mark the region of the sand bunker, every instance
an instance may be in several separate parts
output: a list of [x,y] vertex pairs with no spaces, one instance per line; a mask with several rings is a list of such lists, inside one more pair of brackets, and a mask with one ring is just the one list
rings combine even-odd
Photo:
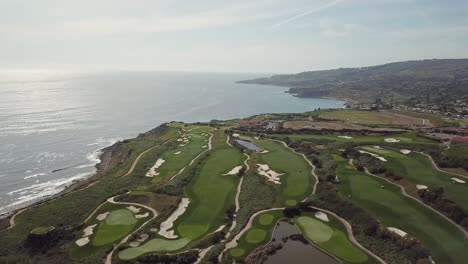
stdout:
[[132,205],[131,205],[126,208],[132,212],[132,213],[136,214],[140,212],[141,208],[136,207]]
[[408,234],[400,229],[393,227],[387,227],[388,230],[402,237],[404,237]]
[[278,173],[272,170],[270,170],[269,166],[266,164],[257,164],[259,168],[258,169],[258,173],[263,176],[264,176],[270,181],[276,184],[281,184],[279,175],[280,176],[284,174],[285,173]]
[[371,155],[371,156],[376,158],[384,162],[388,161],[385,158],[373,153],[361,150],[358,151],[361,153]]
[[400,150],[401,153],[406,155],[412,152],[410,151],[412,150],[403,149]]
[[346,136],[338,136],[338,138],[348,139],[352,139],[354,137]]
[[83,236],[81,237],[87,237],[93,234],[93,230],[95,226],[96,228],[97,224],[93,224],[95,225],[91,225],[87,227],[83,230]]
[[208,147],[206,146],[208,145],[204,145],[200,147],[203,148],[203,149]]
[[379,146],[373,146],[373,148],[378,149],[383,149]]
[[175,239],[179,236],[175,235],[174,230],[170,230],[173,226],[174,220],[175,222],[178,218],[180,216],[184,213],[190,202],[189,198],[182,198],[182,200],[179,205],[177,209],[160,225],[160,231],[158,232],[160,235],[169,239]]
[[134,242],[130,242],[129,245],[130,247],[134,248],[140,246],[141,243],[137,241],[132,241]]
[[320,211],[318,211],[315,213],[315,217],[323,221],[328,222],[329,222],[329,220],[327,214],[324,213]]
[[158,159],[154,165],[154,166],[150,168],[150,169],[146,174],[145,176],[148,177],[153,177],[159,175],[159,171],[158,173],[157,170],[165,161],[164,159],[160,158],[158,158]]
[[89,243],[90,241],[91,240],[87,237],[83,237],[85,238],[81,238],[77,240],[76,240],[75,244],[79,246],[80,247],[81,247]]
[[231,135],[233,136],[231,137],[239,137],[241,135],[237,133],[235,133]]
[[400,142],[400,140],[393,138],[387,138],[383,140],[386,142],[391,143],[395,143]]
[[141,214],[135,215],[135,218],[138,219],[145,218],[149,216],[149,214],[147,211],[145,214]]
[[98,221],[102,221],[102,220],[106,219],[110,212],[107,212],[99,214],[96,218]]
[[182,153],[182,151],[178,151],[173,154],[178,155]]
[[227,173],[223,174],[224,176],[229,175],[237,175],[241,169],[243,167],[241,166],[236,166]]
[[427,189],[429,188],[425,185],[417,184],[416,187],[418,190],[422,190]]
[[467,183],[465,181],[457,178],[451,178],[454,182],[459,183]]

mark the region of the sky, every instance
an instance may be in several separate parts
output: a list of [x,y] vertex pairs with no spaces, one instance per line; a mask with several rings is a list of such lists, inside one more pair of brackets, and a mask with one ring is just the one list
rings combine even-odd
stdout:
[[47,0],[0,0],[0,71],[29,70],[91,71],[96,70],[144,70],[167,71],[280,73],[288,73],[313,70],[374,65],[405,60],[441,58],[468,58],[468,1],[464,0],[238,0],[231,1],[213,0]]

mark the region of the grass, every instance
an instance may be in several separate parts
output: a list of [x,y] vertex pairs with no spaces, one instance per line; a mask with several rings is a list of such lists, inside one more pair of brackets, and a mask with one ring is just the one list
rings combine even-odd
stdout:
[[[401,133],[403,134],[389,135],[385,136],[369,135],[360,135],[338,134],[323,134],[325,135],[317,134],[286,134],[288,135],[280,134],[272,135],[273,138],[282,139],[287,137],[293,139],[311,139],[326,140],[335,141],[341,143],[348,143],[371,144],[383,144],[387,145],[390,144],[394,145],[399,143],[386,143],[384,139],[388,138],[392,138],[399,139],[401,143],[410,144],[438,144],[438,142],[427,138],[418,136],[416,133]],[[340,138],[339,136],[351,136],[351,139]]]
[[[252,227],[243,234],[239,239],[239,244],[234,248],[228,250],[228,254],[233,258],[238,260],[243,258],[249,254],[255,249],[259,247],[268,243],[272,237],[273,231],[278,221],[283,217],[282,210],[271,211],[265,212],[255,217],[252,223]],[[268,224],[266,220],[270,220]]]
[[49,227],[38,227],[32,230],[31,233],[31,234],[40,235],[44,235],[55,229],[55,227],[51,226],[47,226]]
[[466,210],[468,210],[468,186],[467,184],[454,183],[451,178],[455,176],[436,170],[432,165],[431,161],[425,156],[421,154],[412,152],[412,153],[405,155],[396,150],[388,149],[376,149],[372,147],[362,147],[367,151],[375,153],[385,157],[388,161],[384,163],[387,168],[415,184],[419,184],[426,185],[431,188],[442,187],[444,188],[444,194],[451,200],[455,202]]
[[134,217],[133,213],[126,209],[119,209],[110,213],[107,218],[98,225],[96,234],[93,239],[92,242],[94,246],[101,246],[109,244],[122,238],[130,232],[134,227],[138,220]]
[[325,222],[316,218],[310,213],[306,213],[302,216],[296,217],[294,220],[299,229],[309,241],[329,253],[348,263],[377,263],[374,259],[370,257],[364,252],[352,243],[349,241],[346,230],[342,223],[338,221],[335,217],[328,215],[329,219],[329,222]]
[[337,173],[341,180],[339,187],[339,194],[345,199],[366,210],[385,225],[398,228],[418,238],[426,247],[430,249],[436,262],[449,264],[464,263],[468,257],[468,251],[466,250],[468,243],[468,239],[454,226],[434,212],[424,207],[414,200],[402,195],[399,188],[381,179],[379,179],[358,171],[340,156],[336,155],[334,157],[338,164]]
[[169,240],[157,238],[149,241],[138,247],[125,249],[119,252],[118,257],[123,260],[130,260],[138,257],[149,252],[173,252],[181,249],[185,247],[191,240],[187,238],[182,238],[174,240]]
[[279,173],[284,173],[284,175],[280,176],[281,185],[279,187],[280,192],[278,199],[282,205],[293,206],[298,202],[310,195],[315,180],[311,174],[311,166],[306,162],[302,156],[293,152],[287,148],[281,143],[268,140],[254,140],[254,142],[269,152],[258,154],[258,163],[263,164],[268,164],[271,169]]
[[405,111],[395,111],[395,110],[391,112],[393,112],[401,114],[418,118],[428,119],[433,125],[438,126],[451,126],[457,123],[458,122],[447,120],[440,116],[432,114],[426,113],[413,112]]
[[[348,110],[347,110],[340,110],[336,111],[326,111],[320,114],[319,117],[326,119],[348,121],[354,123],[369,125],[406,125],[407,123],[400,122],[400,120],[394,116],[388,113],[373,111]],[[414,119],[414,122],[418,124],[422,124],[422,122],[416,122],[421,120]]]
[[157,238],[153,239],[141,246],[134,248],[125,249],[118,255],[123,259],[131,259],[150,252],[158,252],[179,251],[186,247],[189,243],[201,238],[208,233],[214,231],[221,225],[226,222],[226,211],[234,202],[235,191],[237,186],[238,180],[237,176],[224,176],[221,174],[243,163],[244,157],[238,149],[231,147],[226,144],[226,137],[223,131],[215,131],[213,142],[214,149],[210,151],[208,157],[200,164],[198,164],[199,168],[189,184],[184,189],[185,195],[190,199],[190,203],[184,214],[177,219],[174,224],[174,229],[181,238],[176,240],[168,240],[161,238]]

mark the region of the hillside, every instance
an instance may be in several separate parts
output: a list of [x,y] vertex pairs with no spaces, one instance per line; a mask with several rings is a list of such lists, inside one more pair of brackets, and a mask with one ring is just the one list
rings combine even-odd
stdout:
[[311,71],[287,75],[276,75],[269,77],[243,81],[239,83],[249,83],[290,87],[289,92],[300,97],[333,97],[358,101],[369,101],[379,98],[390,101],[405,101],[411,98],[422,99],[431,101],[468,95],[468,59],[435,59],[431,60],[397,62],[382,65],[358,68],[343,68],[331,70]]

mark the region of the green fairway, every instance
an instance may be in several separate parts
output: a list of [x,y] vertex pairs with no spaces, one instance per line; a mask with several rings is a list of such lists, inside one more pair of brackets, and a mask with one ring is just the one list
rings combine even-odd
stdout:
[[294,221],[298,227],[307,239],[324,250],[344,261],[347,263],[378,263],[372,258],[371,258],[359,248],[350,242],[346,233],[346,230],[341,222],[340,222],[332,216],[328,215],[330,222],[325,222],[314,217],[314,214],[305,214],[305,215],[295,218]]
[[311,166],[306,162],[302,156],[293,152],[281,143],[269,140],[254,140],[254,142],[269,152],[265,153],[258,153],[258,163],[262,164],[266,164],[273,170],[279,173],[283,173],[285,174],[280,176],[280,195],[279,197],[282,205],[293,206],[298,202],[302,200],[311,194],[313,185],[315,180],[311,174]]
[[137,222],[137,220],[134,216],[133,213],[126,209],[120,209],[110,213],[107,218],[98,225],[96,234],[92,242],[94,246],[101,246],[112,243],[123,237],[131,231]]
[[320,221],[311,217],[301,216],[294,220],[300,228],[300,229],[304,231],[304,235],[315,243],[319,243],[329,241],[332,236],[334,232],[332,228]]
[[149,252],[173,252],[181,249],[187,245],[191,240],[187,238],[182,238],[174,240],[169,240],[157,238],[149,241],[138,247],[132,248],[128,248],[119,252],[118,257],[123,260],[130,260]]
[[[186,166],[198,155],[202,152],[207,149],[209,135],[205,132],[210,130],[211,128],[204,126],[189,126],[185,128],[190,130],[190,132],[185,133],[176,140],[181,140],[185,137],[188,141],[188,143],[181,141],[177,141],[177,145],[173,148],[171,148],[164,152],[160,157],[166,161],[157,169],[160,174],[153,178],[153,182],[158,182],[162,179],[166,179],[178,173],[182,168]],[[203,145],[206,148],[202,148]]]
[[453,175],[441,172],[435,169],[432,165],[431,161],[425,156],[421,154],[412,152],[409,154],[403,154],[398,150],[386,148],[387,149],[378,149],[371,147],[363,147],[364,150],[378,154],[386,158],[388,160],[383,164],[390,170],[416,184],[420,184],[428,186],[429,188],[444,187],[444,194],[451,200],[455,202],[466,210],[468,210],[468,184],[454,183],[452,179]]
[[228,254],[235,259],[242,259],[255,249],[269,242],[272,236],[273,231],[278,221],[283,217],[282,210],[276,210],[272,211],[268,211],[256,216],[253,220],[252,227],[248,230],[239,238],[239,242],[237,246],[228,250]]
[[464,263],[468,257],[468,252],[466,249],[468,245],[468,239],[454,226],[434,212],[424,207],[414,200],[402,195],[399,188],[389,183],[382,179],[379,179],[358,171],[353,166],[349,165],[347,160],[337,155],[333,156],[338,164],[337,174],[340,178],[341,182],[338,186],[340,195],[344,198],[367,210],[386,226],[398,228],[419,239],[425,246],[429,248],[435,259],[436,263],[443,263],[452,264]]
[[[323,134],[325,135],[317,134],[275,134],[271,135],[273,138],[282,139],[287,137],[293,139],[310,139],[321,140],[319,139],[335,141],[341,143],[351,143],[374,144],[383,144],[387,145],[389,144],[394,145],[399,143],[386,143],[385,140],[387,138],[394,138],[400,140],[401,143],[410,144],[439,144],[439,142],[426,138],[417,136],[417,134],[413,133],[402,133],[404,134],[389,135],[385,136],[375,135],[359,135],[337,134]],[[342,138],[346,136],[350,136],[352,138]]]
[[269,225],[273,222],[274,218],[274,216],[270,214],[262,214],[259,218],[259,223],[262,225]]

